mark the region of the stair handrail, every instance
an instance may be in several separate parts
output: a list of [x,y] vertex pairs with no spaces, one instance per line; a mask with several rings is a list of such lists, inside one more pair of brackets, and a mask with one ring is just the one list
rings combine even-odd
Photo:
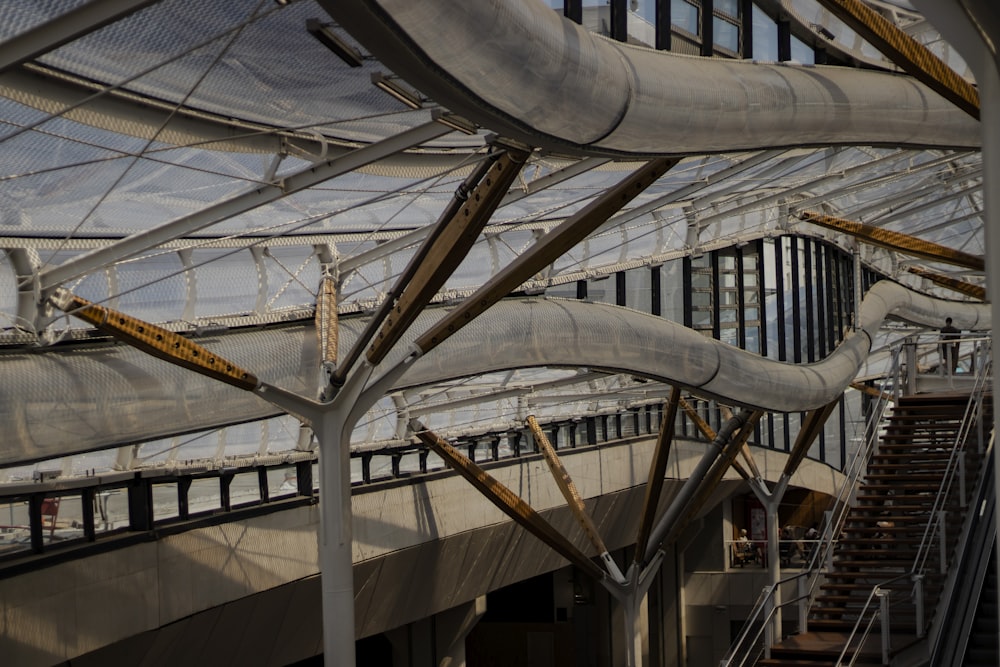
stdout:
[[901,363],[902,345],[898,345],[890,352],[890,366],[880,385],[878,395],[869,413],[865,428],[865,444],[856,451],[844,473],[845,481],[838,492],[828,519],[807,567],[809,571],[816,574],[810,586],[811,594],[818,582],[822,564],[829,563],[839,535],[852,505],[850,498],[856,491],[862,477],[866,470],[880,438],[884,416],[890,402],[894,402],[898,394],[898,388],[903,384]]
[[[904,573],[874,585],[865,604],[858,613],[858,617],[835,664],[835,667],[843,667],[843,659],[857,636],[858,632],[862,629],[862,622],[871,605],[873,600],[877,597],[881,598],[882,591],[888,591],[891,584],[909,578],[910,573]],[[848,666],[853,666],[865,642],[873,630],[875,622],[882,618],[883,612],[880,604],[880,609],[872,613],[868,621],[863,627],[864,632],[861,639]],[[883,663],[888,664],[888,652],[883,633]]]
[[[770,604],[776,590],[783,585],[810,575],[808,570],[803,571],[782,579],[775,584],[770,584],[763,587],[752,610],[750,617],[744,622],[742,630],[723,659],[719,662],[719,667],[742,667],[750,656],[750,649],[756,645],[762,634],[766,633],[770,627],[779,609],[796,604],[809,597],[809,593],[805,593],[794,598],[784,601],[779,605]],[[750,633],[759,619],[760,624],[751,638]],[[739,651],[744,645],[748,647],[743,652]],[[769,650],[770,646],[765,646],[764,651]]]
[[[869,594],[864,606],[858,614],[858,621],[854,625],[854,631],[845,643],[833,667],[844,667],[844,660],[865,615],[871,607],[873,599],[878,598],[880,606],[871,613],[871,618],[865,626],[865,631],[858,643],[858,646],[851,655],[851,660],[846,667],[853,667],[858,658],[865,643],[871,635],[872,629],[875,625],[875,621],[887,617],[885,597],[882,586],[875,586]],[[883,641],[882,664],[889,664],[888,648]]]
[[[889,590],[891,585],[908,578],[916,577],[916,570],[915,566],[911,570],[874,585],[866,603],[859,613],[852,631],[845,642],[845,646],[834,667],[842,667],[842,661],[849,647],[853,643],[858,632],[861,628],[861,623],[874,598],[881,589]],[[880,612],[875,612],[869,619],[864,628],[864,633],[859,647],[863,645],[866,638],[870,635],[875,623],[880,617]],[[993,437],[991,437],[988,447],[988,451],[992,451],[993,443]],[[849,665],[853,665],[859,651],[856,651]],[[888,655],[883,655],[884,660],[888,660]],[[885,639],[883,635],[883,644],[885,647]],[[919,633],[922,628],[918,628]]]
[[[861,626],[864,615],[877,591],[881,589],[888,589],[890,585],[909,577],[914,581],[912,592],[919,594],[917,590],[924,570],[918,568],[918,564],[925,565],[930,546],[925,544],[929,539],[930,530],[939,513],[938,507],[942,497],[941,489],[944,488],[950,472],[952,478],[959,467],[956,463],[952,469],[952,461],[957,458],[955,452],[960,447],[964,448],[963,431],[967,437],[971,415],[975,415],[975,410],[981,410],[983,396],[991,373],[992,359],[990,353],[985,358],[981,374],[977,375],[974,387],[964,413],[962,424],[953,446],[948,466],[925,529],[924,535],[910,571],[896,576],[874,585],[865,606],[858,615],[855,625],[847,639],[844,650],[836,665],[840,667],[842,658],[847,649],[854,641]],[[864,628],[864,637],[869,635],[879,615],[874,613]],[[922,637],[925,631],[918,620],[917,635]],[[950,491],[950,480],[947,487]]]
[[940,513],[955,480],[962,468],[961,462],[967,446],[971,430],[983,416],[983,408],[982,403],[991,373],[992,361],[991,355],[987,354],[981,373],[977,374],[974,385],[964,412],[959,430],[952,445],[950,455],[915,558],[912,574],[919,575],[924,573],[934,536],[939,534]]
[[[750,649],[771,624],[773,617],[777,610],[795,603],[811,603],[826,563],[830,562],[835,545],[851,505],[849,498],[855,491],[873,453],[880,436],[880,425],[889,403],[895,400],[902,382],[900,362],[902,345],[898,345],[890,351],[890,365],[879,386],[878,394],[866,421],[864,445],[855,451],[843,473],[844,481],[834,502],[834,506],[807,563],[800,572],[780,580],[777,584],[764,587],[741,631],[724,658],[720,662],[720,667],[730,667],[743,665],[749,654]],[[775,593],[783,585],[806,577],[805,592],[779,605],[772,604]],[[745,649],[740,652],[750,633],[754,623],[759,617],[765,619]]]

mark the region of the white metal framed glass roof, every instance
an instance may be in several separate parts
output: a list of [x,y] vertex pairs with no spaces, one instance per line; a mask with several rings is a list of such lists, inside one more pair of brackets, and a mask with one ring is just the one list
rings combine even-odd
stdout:
[[[32,56],[0,68],[0,343],[15,354],[87,336],[87,325],[48,311],[34,297],[56,286],[180,332],[202,334],[249,326],[275,326],[311,316],[327,255],[339,266],[341,314],[364,314],[382,300],[463,181],[507,127],[489,112],[473,119],[479,129],[469,136],[434,121],[447,109],[372,53],[364,35],[355,36],[313,0],[277,4],[270,0],[158,1],[118,15],[109,2],[13,0],[0,19],[0,44]],[[911,235],[975,255],[984,254],[982,157],[976,146],[952,145],[970,122],[962,117],[942,140],[838,141],[836,124],[816,130],[816,141],[724,147],[697,129],[678,164],[609,221],[524,286],[538,292],[729,246],[790,233],[828,241],[910,287],[935,296],[957,296],[905,270],[913,265],[981,286],[982,272],[913,259],[798,220],[791,212],[811,209]],[[661,400],[664,387],[634,382],[630,376],[559,369],[524,369],[398,392],[380,403],[355,431],[358,448],[400,441],[399,414],[416,413],[444,433],[472,433],[510,426],[528,409],[551,418],[600,412],[623,401]],[[435,298],[445,304],[462,299],[499,272],[550,230],[635,170],[647,154],[568,145],[564,152],[550,145],[535,151],[469,255]],[[234,425],[228,437],[179,434],[145,443],[139,461],[265,453],[298,446],[299,437],[288,418],[269,416],[265,422]],[[812,1],[779,2],[803,27],[829,29],[838,48],[867,66],[847,73],[898,80],[898,69]],[[971,73],[957,54],[912,7],[873,3],[967,79]],[[361,55],[360,66],[351,68],[307,32],[306,21],[316,18]],[[548,132],[575,121],[531,98],[526,113]],[[106,9],[110,16],[67,41],[60,37],[86,11]],[[380,75],[414,95],[421,108],[411,109],[372,84]],[[828,70],[787,63],[767,72],[817,78]],[[116,465],[116,455],[96,451],[67,469]],[[630,45],[637,63],[660,68],[657,52]],[[668,56],[662,67],[702,67],[690,57]],[[936,104],[927,117],[947,116],[947,104]],[[866,107],[867,99],[850,99],[844,106]],[[521,66],[521,53],[511,56],[511,67]],[[748,112],[757,124],[767,111]]]

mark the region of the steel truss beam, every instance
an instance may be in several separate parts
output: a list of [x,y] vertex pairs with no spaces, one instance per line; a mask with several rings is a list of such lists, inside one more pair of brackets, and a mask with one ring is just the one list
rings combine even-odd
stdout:
[[674,433],[678,406],[681,399],[679,386],[674,386],[665,407],[651,464],[640,522],[636,540],[636,560],[645,552],[652,529],[656,511],[660,501],[671,447]]
[[963,281],[918,267],[908,267],[909,272],[929,280],[940,286],[947,288],[982,301],[986,301],[986,292],[985,287],[967,282]]
[[932,261],[950,264],[973,270],[984,271],[985,262],[983,257],[963,252],[905,234],[862,223],[826,215],[811,211],[801,211],[796,214],[799,219],[836,231],[848,234],[871,245]]
[[668,543],[677,537],[697,514],[715,491],[728,469],[736,463],[736,458],[746,445],[747,441],[753,433],[764,412],[759,410],[755,411],[743,410],[738,418],[744,420],[737,433],[733,435],[728,444],[723,447],[722,451],[701,483],[688,506],[686,511],[670,529],[663,541]]
[[410,425],[413,432],[422,442],[436,453],[454,470],[463,477],[487,499],[517,523],[541,540],[562,556],[596,580],[600,581],[606,578],[604,571],[578,549],[544,519],[526,502],[510,489],[497,480],[446,441],[427,429],[418,420],[411,420]]
[[[398,297],[409,285],[431,248],[462,206],[467,201],[470,191],[477,187],[501,153],[493,153],[485,160],[480,162],[460,185],[434,225],[421,230],[424,241],[418,248],[394,284],[386,294],[379,306],[332,379],[333,385],[342,385],[348,373],[357,361],[364,347],[368,345],[373,338],[377,329],[382,326],[394,306]],[[347,269],[344,265],[338,265],[342,276]]]
[[412,278],[404,274],[407,281],[376,337],[372,341],[367,354],[368,361],[374,366],[383,359],[467,255],[512,184],[529,156],[527,152],[509,149],[497,155],[488,165],[487,171],[471,191],[466,193],[460,189],[448,210],[438,233],[427,239],[412,266]]
[[534,416],[529,415],[526,422],[542,452],[550,471],[568,506],[582,528],[587,537],[598,552],[608,572],[616,581],[623,583],[625,579],[617,565],[611,556],[596,526],[587,511],[583,501],[572,479],[560,460],[555,450],[542,430]]
[[180,335],[126,314],[92,303],[65,290],[60,289],[51,298],[52,303],[65,312],[92,324],[99,329],[153,356],[248,391],[254,391],[261,383],[254,374],[219,356],[196,343]]
[[52,19],[19,34],[5,41],[0,56],[0,73],[16,65],[28,61],[55,49],[62,45],[95,31],[101,27],[128,16],[150,5],[154,4],[159,0],[91,0]]
[[792,476],[805,457],[811,445],[840,401],[839,397],[826,405],[808,412],[800,429],[785,465],[779,483],[783,482]]
[[742,410],[739,414],[725,423],[707,448],[704,454],[653,529],[640,563],[644,568],[655,560],[657,552],[667,543],[675,537],[693,515],[692,508],[707,480],[718,463],[724,459],[723,473],[745,440],[739,440],[745,432],[747,438],[754,427],[744,428],[755,413],[749,410]]
[[432,140],[453,130],[433,121],[338,157],[311,165],[273,185],[258,186],[240,195],[149,230],[138,233],[69,260],[61,264],[39,272],[38,281],[43,292],[102,268],[107,265],[132,257],[166,242],[176,240],[234,216],[275,201],[367,165],[396,153]]
[[679,162],[680,158],[661,158],[648,163],[559,225],[514,260],[450,313],[416,340],[416,345],[424,353],[434,348],[483,312],[579,243]]

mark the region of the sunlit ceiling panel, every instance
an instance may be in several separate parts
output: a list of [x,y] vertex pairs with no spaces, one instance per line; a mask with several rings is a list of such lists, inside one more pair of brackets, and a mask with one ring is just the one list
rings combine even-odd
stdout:
[[[165,0],[40,57],[41,65],[90,81],[89,93],[73,87],[72,100],[110,85],[144,97],[156,114],[128,99],[116,114],[109,113],[100,94],[73,110],[47,92],[0,86],[0,237],[52,237],[26,253],[39,269],[79,257],[92,248],[71,241],[116,238],[150,229],[234,200],[365,144],[391,138],[431,120],[432,99],[423,110],[410,110],[372,85],[372,73],[389,70],[366,54],[361,68],[350,68],[305,31],[305,19],[328,17],[315,2],[274,3],[255,0],[211,0],[195,8],[179,0]],[[420,239],[381,254],[379,247],[399,235],[430,226],[439,218],[472,165],[482,158],[485,130],[472,138],[455,132],[374,164],[231,216],[222,216],[184,238],[102,267],[67,285],[81,295],[145,319],[203,328],[232,315],[300,312],[312,308],[321,271],[318,245],[341,261],[362,257],[359,267],[341,274],[340,306],[345,312],[374,306],[402,272]],[[878,147],[779,149],[687,157],[628,205],[620,217],[565,254],[536,278],[543,282],[591,279],[592,299],[613,299],[613,281],[599,282],[614,270],[789,230],[827,235],[789,218],[787,209],[806,204],[976,253],[982,252],[982,189],[979,154]],[[574,378],[574,371],[539,369],[475,378],[403,394],[403,403],[425,412],[427,423],[448,433],[469,433],[518,424],[528,410],[545,419],[612,411],[636,401],[659,399],[664,387],[638,387],[623,377],[593,378],[555,388],[551,383]],[[545,188],[535,188],[577,161],[536,152],[511,189],[523,197],[498,209],[486,233],[444,288],[466,294],[519,256],[543,234],[634,171],[640,163],[603,163]],[[173,459],[283,452],[298,446],[297,422],[286,418],[143,444],[138,460],[157,465]],[[161,129],[176,106],[179,116],[195,112],[235,136],[284,131],[284,144],[222,147],[191,136],[179,147]],[[80,3],[13,0],[0,22],[0,40],[17,34]],[[373,445],[398,441],[398,404],[386,398],[359,425],[352,440]],[[0,260],[0,328],[34,326],[20,316],[14,265],[6,250]],[[792,2],[801,19],[831,28],[839,44],[866,57],[881,58],[811,3]],[[889,272],[906,267],[884,250],[862,255]],[[949,59],[955,55],[920,24],[911,23],[913,31]],[[92,465],[109,467],[115,456],[102,452]],[[345,30],[330,25],[338,36],[361,48]],[[62,317],[53,328],[84,326]],[[206,239],[225,239],[225,247],[205,246]],[[513,394],[491,399],[490,393],[516,389]]]

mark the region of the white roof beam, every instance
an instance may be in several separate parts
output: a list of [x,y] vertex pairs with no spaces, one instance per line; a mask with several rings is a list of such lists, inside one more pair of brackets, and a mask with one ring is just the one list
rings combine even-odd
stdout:
[[48,290],[110,264],[132,257],[166,242],[176,240],[239,214],[246,212],[349,172],[398,152],[411,148],[451,132],[450,128],[436,122],[429,122],[383,140],[329,160],[312,165],[273,184],[258,187],[232,198],[160,226],[125,238],[43,271],[39,275],[41,290]]
[[54,49],[157,2],[159,0],[92,0],[83,5],[66,12],[55,18],[30,29],[3,42],[0,52],[0,72],[44,54]]

